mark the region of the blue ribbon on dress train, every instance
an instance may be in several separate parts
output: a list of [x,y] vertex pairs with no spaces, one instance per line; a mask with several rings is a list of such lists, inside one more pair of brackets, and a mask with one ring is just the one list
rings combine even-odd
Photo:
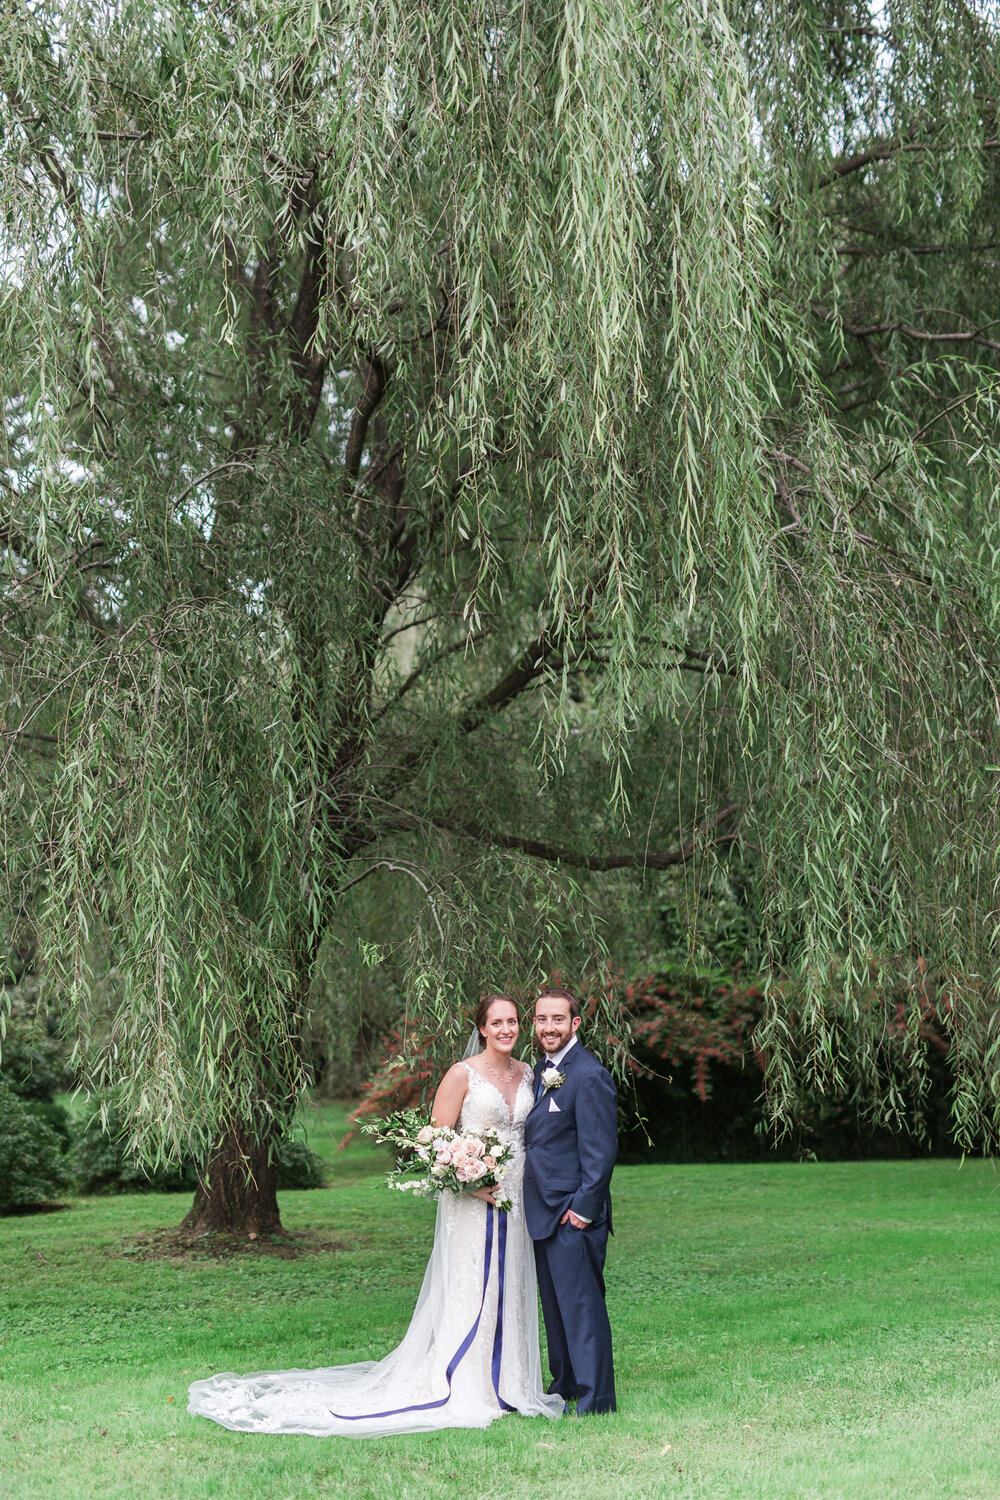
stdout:
[[[330,1411],[335,1418],[346,1421],[371,1419],[440,1408],[450,1400],[452,1383],[455,1372],[470,1349],[480,1326],[488,1288],[494,1235],[494,1205],[487,1204],[487,1211],[483,1284],[480,1306],[473,1325],[448,1363],[445,1374],[449,1393],[440,1399],[375,1413],[343,1414]],[[499,1384],[502,1347],[503,1304],[507,1229],[507,1214],[498,1210],[498,1296],[497,1315],[492,1354],[492,1382],[501,1410],[508,1411],[516,1410],[500,1397]]]

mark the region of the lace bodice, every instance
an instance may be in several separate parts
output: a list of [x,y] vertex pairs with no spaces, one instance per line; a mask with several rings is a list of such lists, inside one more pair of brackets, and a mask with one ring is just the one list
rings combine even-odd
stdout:
[[457,1128],[477,1131],[492,1128],[513,1145],[516,1151],[523,1150],[523,1133],[524,1121],[533,1104],[530,1069],[526,1070],[515,1094],[513,1112],[501,1090],[467,1061],[463,1064],[469,1079],[469,1087],[463,1103]]
[[[533,1104],[532,1075],[530,1069],[526,1070],[515,1094],[512,1112],[501,1090],[467,1061],[463,1061],[469,1083],[456,1128],[477,1132],[492,1128],[513,1149],[505,1170],[504,1193],[512,1202],[516,1212],[520,1212],[524,1159],[524,1121]],[[453,1200],[454,1205],[464,1200],[464,1194]]]

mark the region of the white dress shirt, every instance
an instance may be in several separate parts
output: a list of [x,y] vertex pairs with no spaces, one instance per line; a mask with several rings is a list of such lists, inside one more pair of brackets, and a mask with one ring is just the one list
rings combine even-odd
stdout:
[[546,1062],[546,1066],[554,1066],[558,1068],[570,1049],[577,1043],[577,1036],[574,1034],[566,1045],[556,1054],[547,1055]]

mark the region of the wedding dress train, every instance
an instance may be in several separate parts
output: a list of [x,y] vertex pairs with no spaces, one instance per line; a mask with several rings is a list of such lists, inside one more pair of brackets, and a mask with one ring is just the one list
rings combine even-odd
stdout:
[[477,1131],[492,1127],[514,1147],[503,1188],[514,1204],[507,1215],[471,1195],[443,1194],[439,1200],[433,1247],[411,1322],[402,1342],[382,1360],[319,1369],[274,1371],[248,1375],[220,1374],[190,1385],[188,1410],[236,1431],[364,1437],[458,1427],[485,1427],[505,1411],[557,1419],[565,1409],[561,1397],[545,1395],[542,1387],[534,1258],[520,1200],[524,1161],[523,1122],[533,1103],[530,1072],[519,1085],[512,1112],[500,1091],[466,1062],[470,1082],[457,1128]]

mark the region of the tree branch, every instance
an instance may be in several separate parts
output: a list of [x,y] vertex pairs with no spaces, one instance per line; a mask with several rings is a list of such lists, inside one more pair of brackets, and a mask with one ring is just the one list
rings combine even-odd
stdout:
[[191,482],[180,495],[174,503],[175,507],[181,505],[188,495],[197,489],[208,480],[221,472],[236,468],[242,468],[254,473],[254,466],[241,460],[233,459],[221,463],[206,471]]
[[[536,840],[465,824],[438,825],[475,841],[521,853],[531,858],[596,871],[630,868],[665,870],[689,862],[703,842],[699,837],[731,818],[737,812],[737,804],[730,804],[700,827],[696,836],[679,848],[664,854],[629,852],[606,855],[588,855],[578,851]],[[716,847],[720,847],[737,841],[739,835],[735,831],[716,835],[707,841]]]
[[[315,176],[312,177],[305,203],[307,217],[305,263],[294,313],[289,324],[291,363],[300,383],[300,394],[292,409],[293,431],[302,437],[310,431],[318,407],[328,360],[327,351],[316,348],[316,336],[324,293],[330,279],[330,259],[322,223],[319,218]],[[334,246],[334,259],[341,249],[339,243]]]
[[462,734],[473,733],[493,714],[508,706],[515,698],[536,680],[547,672],[560,669],[564,665],[558,640],[546,629],[522,653],[518,660],[490,691],[480,696],[458,719],[458,728]]
[[877,334],[898,332],[916,341],[936,343],[974,343],[1000,353],[1000,341],[984,338],[985,332],[1000,323],[1000,318],[993,318],[971,330],[935,332],[919,328],[902,320],[897,320],[866,324],[853,323],[819,302],[813,304],[813,312],[825,322],[841,327],[846,332],[859,339],[866,340]]
[[915,245],[901,244],[882,246],[846,245],[838,248],[837,253],[841,257],[882,258],[897,254],[920,256],[943,254],[971,254],[994,251],[1000,248],[1000,240],[964,245],[958,244]]
[[[905,141],[886,142],[850,157],[842,158],[833,164],[831,170],[813,184],[814,190],[820,190],[876,162],[887,160],[901,153],[948,150],[953,143],[947,142],[940,144],[933,142]],[[981,142],[978,150],[995,150],[1000,141],[992,138]]]
[[903,152],[918,152],[928,149],[928,143],[920,142],[909,143],[886,143],[850,157],[843,158],[833,164],[831,170],[814,184],[814,190],[820,190],[843,178],[879,161],[887,160]]
[[397,706],[399,702],[421,677],[448,657],[456,653],[467,649],[485,639],[490,633],[488,628],[472,634],[468,634],[458,641],[441,648],[425,661],[413,669],[392,698],[386,702],[375,716],[373,722],[378,722],[384,715]]
[[51,760],[58,759],[55,747],[59,744],[56,736],[47,734],[18,730],[7,730],[0,733],[0,738],[12,739],[18,743],[24,750]]
[[440,612],[422,617],[404,623],[385,633],[381,638],[380,646],[384,648],[392,639],[401,634],[444,618],[462,618],[462,611],[458,610]]
[[345,455],[344,467],[350,481],[356,481],[359,475],[370,420],[385,395],[388,373],[384,360],[373,350],[368,355],[362,376],[363,388],[352,415]]
[[[80,575],[84,570],[83,559],[91,550],[104,544],[100,539],[95,539],[88,548],[73,553],[53,586],[56,591],[68,582],[72,574],[76,572],[74,599],[77,612],[97,639],[104,640],[118,633],[116,628],[103,619],[95,610],[87,596],[86,585]],[[8,522],[0,521],[0,547],[15,553],[30,563],[36,571],[30,575],[17,580],[19,584],[27,584],[42,571],[42,566],[32,544]]]
[[380,869],[385,869],[392,873],[403,873],[418,884],[425,894],[443,945],[445,941],[444,932],[428,887],[413,870],[400,862],[382,858],[373,862],[358,875],[337,889],[333,898],[339,897]]

